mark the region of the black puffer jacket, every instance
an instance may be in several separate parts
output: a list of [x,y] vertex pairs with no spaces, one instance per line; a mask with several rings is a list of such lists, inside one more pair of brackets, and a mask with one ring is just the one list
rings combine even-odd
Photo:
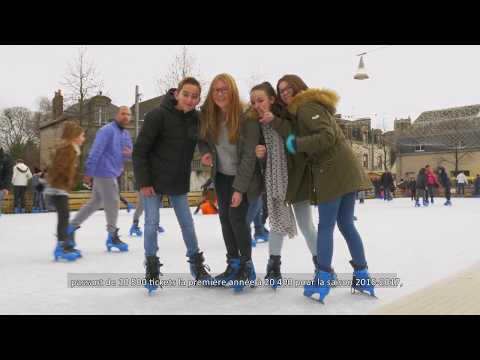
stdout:
[[136,182],[139,188],[153,186],[157,194],[174,195],[181,195],[189,192],[190,186],[191,164],[198,137],[198,111],[183,113],[175,108],[177,102],[174,96],[175,89],[171,89],[166,95],[160,106],[146,115],[143,127],[134,146],[133,153],[133,163]]
[[381,182],[382,186],[386,189],[390,189],[392,188],[394,184],[394,180],[392,175],[390,172],[386,172],[382,174],[381,178]]
[[451,188],[452,184],[451,185],[451,181],[444,167],[438,167],[439,180],[440,180],[441,185],[445,188]]
[[13,165],[11,161],[9,155],[5,154],[2,148],[0,148],[0,190],[9,189],[10,189],[11,182],[12,176],[12,171]]

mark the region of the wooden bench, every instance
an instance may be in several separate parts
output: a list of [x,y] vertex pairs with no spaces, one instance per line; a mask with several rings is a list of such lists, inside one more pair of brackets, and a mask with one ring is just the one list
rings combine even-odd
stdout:
[[[72,192],[69,197],[69,206],[72,211],[78,210],[90,200],[92,194],[91,191],[79,191],[77,192]],[[14,205],[13,194],[11,193],[2,201],[2,213],[13,213]],[[188,194],[188,200],[191,207],[194,207],[198,206],[202,198],[202,192],[198,191],[199,192],[192,192]],[[136,192],[121,192],[122,196],[130,203],[136,206],[138,200]],[[31,192],[27,192],[25,199],[26,212],[31,212],[33,196]],[[164,207],[171,207],[167,196],[163,196],[163,203]],[[127,207],[120,201],[119,206],[120,209],[124,209]]]

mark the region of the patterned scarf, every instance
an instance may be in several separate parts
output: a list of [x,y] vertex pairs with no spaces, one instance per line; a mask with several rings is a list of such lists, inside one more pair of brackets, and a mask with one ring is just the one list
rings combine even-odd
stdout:
[[267,150],[267,154],[265,176],[265,183],[267,191],[267,205],[269,216],[269,220],[271,231],[284,235],[288,235],[291,239],[297,235],[297,229],[292,207],[285,203],[285,199],[287,191],[288,179],[288,174],[287,157],[282,138],[272,127],[271,124],[262,124],[263,131]]

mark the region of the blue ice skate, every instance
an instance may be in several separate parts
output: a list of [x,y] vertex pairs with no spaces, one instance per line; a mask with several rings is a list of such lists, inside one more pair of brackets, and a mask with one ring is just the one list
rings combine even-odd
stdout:
[[306,284],[304,287],[304,293],[303,291],[304,296],[308,297],[312,299],[317,300],[313,296],[317,294],[319,295],[318,301],[323,304],[325,298],[329,293],[331,288],[334,283],[336,278],[333,273],[318,270],[315,275],[315,277],[312,284]]
[[57,242],[56,249],[55,247],[54,254],[54,259],[55,261],[64,260],[71,262],[75,261],[79,258],[78,254],[71,248],[67,246],[66,246],[64,242]]
[[115,248],[119,250],[121,252],[127,252],[128,250],[128,244],[125,243],[120,240],[118,233],[119,229],[116,229],[114,233],[109,233],[108,236],[106,243],[107,251],[111,253],[111,250]]
[[362,270],[355,270],[353,274],[353,279],[351,288],[352,294],[356,291],[364,294],[368,293],[371,297],[376,297],[374,291],[374,286],[370,277],[367,269]]
[[131,210],[135,208],[134,207],[131,203],[127,203],[127,211],[129,214]]
[[233,288],[235,293],[242,292],[246,286],[250,286],[251,288],[255,287],[254,283],[256,280],[256,272],[253,263],[250,259],[240,266],[240,268],[236,278],[234,280]]
[[232,282],[237,276],[238,273],[240,269],[240,259],[236,258],[232,259],[227,260],[227,267],[225,271],[214,278],[214,281],[217,287],[227,287],[231,286]]
[[159,276],[161,275],[160,268],[164,264],[160,264],[158,256],[147,256],[145,261],[146,273],[145,277],[146,283],[144,286],[148,291],[149,296],[154,291],[158,290],[159,286]]
[[135,236],[140,237],[144,234],[143,233],[139,226],[138,227],[138,223],[133,223],[129,231],[130,236]]

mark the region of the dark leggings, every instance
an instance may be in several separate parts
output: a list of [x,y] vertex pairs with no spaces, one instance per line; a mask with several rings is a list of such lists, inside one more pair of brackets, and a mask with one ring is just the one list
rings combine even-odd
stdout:
[[68,196],[62,195],[57,195],[53,196],[50,196],[50,201],[54,206],[57,212],[58,219],[57,226],[57,237],[58,241],[67,241],[68,237],[67,231],[69,222],[69,209]]
[[447,201],[451,200],[451,189],[450,187],[446,187],[445,190],[445,196]]
[[240,206],[236,208],[231,207],[231,201],[234,190],[232,186],[235,177],[217,173],[215,180],[215,186],[217,193],[218,200],[219,214],[224,241],[226,246],[228,259],[240,258],[241,262],[251,260],[252,244],[250,227],[247,223],[247,214],[249,206],[246,196],[244,195]]
[[25,196],[27,187],[25,186],[14,186],[14,198],[15,208],[20,208],[24,209],[25,207]]
[[426,197],[428,201],[428,197],[430,197],[432,204],[434,200],[435,187],[431,185],[427,185],[428,193]]

